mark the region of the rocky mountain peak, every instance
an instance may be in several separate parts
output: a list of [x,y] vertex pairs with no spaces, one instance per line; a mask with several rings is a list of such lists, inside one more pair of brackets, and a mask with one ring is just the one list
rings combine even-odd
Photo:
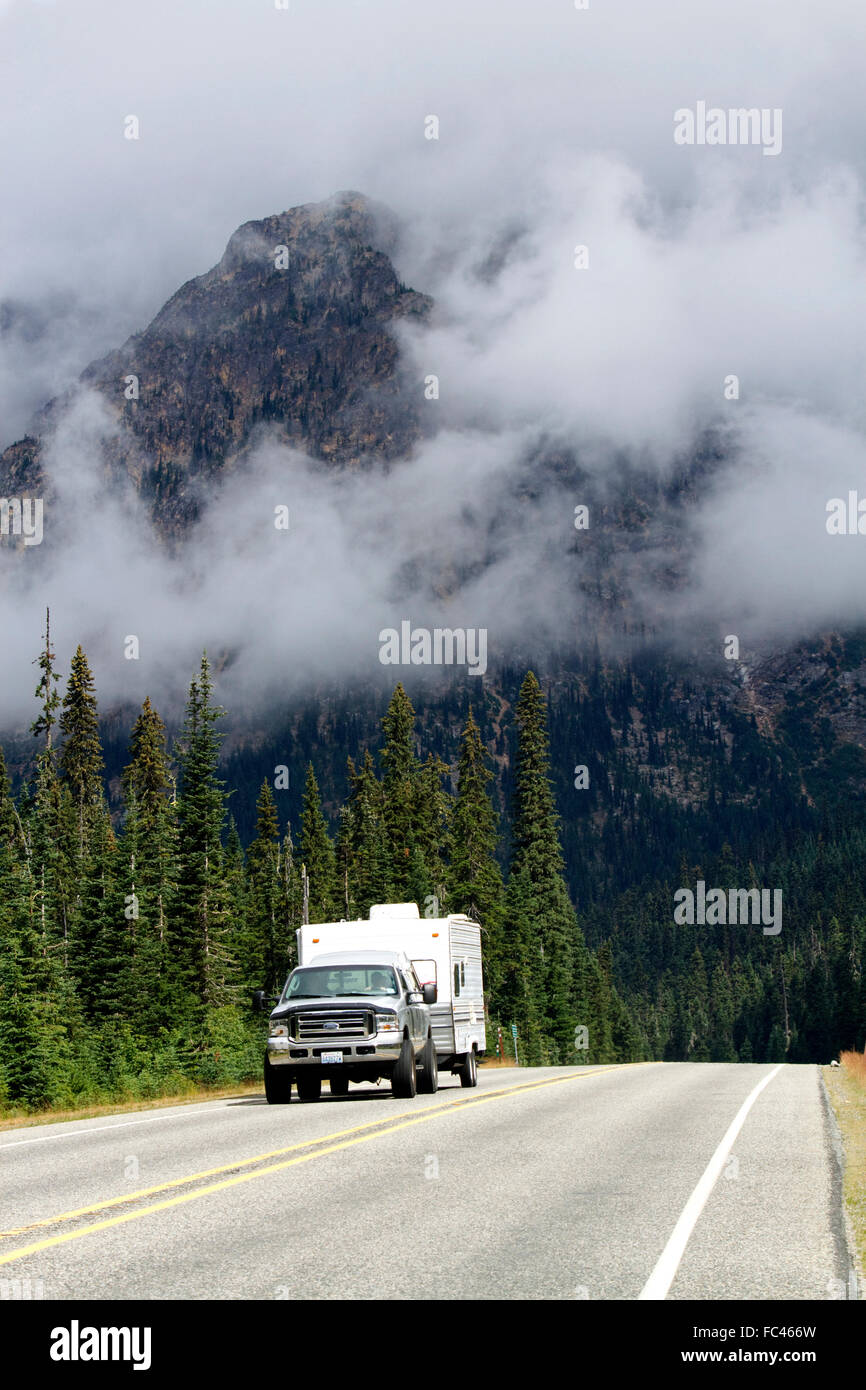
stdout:
[[[267,425],[283,440],[330,464],[360,465],[366,457],[395,458],[408,453],[419,431],[417,396],[398,373],[398,347],[392,328],[397,319],[426,317],[433,301],[401,283],[389,258],[396,241],[396,223],[390,211],[352,190],[241,226],[231,237],[219,264],[181,287],[143,331],[84,370],[80,382],[100,393],[121,425],[119,436],[106,447],[106,468],[132,477],[159,527],[171,535],[180,533],[198,515],[198,482],[239,465],[257,427]],[[52,428],[63,403],[51,402],[37,419],[33,437],[11,446],[0,459],[0,493],[15,486],[19,494],[51,484],[41,473],[39,438]]]

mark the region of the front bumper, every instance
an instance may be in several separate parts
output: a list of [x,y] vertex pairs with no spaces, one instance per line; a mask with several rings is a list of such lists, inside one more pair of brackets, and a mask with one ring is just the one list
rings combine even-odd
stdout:
[[[271,1066],[289,1066],[293,1067],[316,1066],[327,1068],[356,1063],[368,1065],[380,1061],[392,1063],[399,1059],[402,1048],[402,1039],[389,1036],[387,1040],[378,1041],[378,1035],[361,1041],[354,1039],[350,1042],[337,1039],[327,1044],[302,1044],[288,1038],[276,1037],[267,1039],[267,1056]],[[322,1063],[322,1055],[342,1053],[343,1063]]]

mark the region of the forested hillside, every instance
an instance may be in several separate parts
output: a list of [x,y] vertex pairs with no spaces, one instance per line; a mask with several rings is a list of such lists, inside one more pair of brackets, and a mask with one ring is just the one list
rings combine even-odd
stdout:
[[[0,750],[0,1101],[34,1107],[121,1095],[154,1095],[190,1083],[234,1082],[260,1075],[263,1026],[249,1006],[252,989],[278,990],[291,964],[307,886],[310,921],[365,916],[373,902],[415,900],[422,912],[466,911],[482,923],[491,1041],[515,1022],[526,1063],[661,1059],[822,1061],[866,1042],[866,984],[864,980],[866,841],[856,748],[848,753],[850,783],[837,744],[814,734],[814,712],[801,694],[790,699],[772,740],[761,735],[756,720],[708,691],[698,698],[661,654],[611,667],[589,657],[571,680],[550,683],[549,703],[534,673],[503,672],[484,688],[431,690],[416,711],[402,683],[376,708],[374,693],[352,711],[339,705],[293,716],[290,729],[220,757],[227,715],[217,704],[207,656],[188,688],[185,720],[173,738],[146,697],[115,769],[121,742],[115,719],[103,744],[94,676],[80,647],[64,680],[45,632],[29,767],[10,778]],[[778,934],[765,935],[759,924],[677,925],[673,895],[700,880],[712,888],[782,890],[783,920]]]
[[498,817],[488,797],[489,759],[470,710],[459,743],[455,797],[447,763],[416,745],[414,709],[402,685],[397,685],[381,723],[381,748],[347,764],[345,797],[333,839],[322,809],[314,767],[309,764],[298,827],[281,827],[276,802],[282,775],[260,785],[254,838],[244,848],[228,809],[228,788],[219,771],[221,717],[206,655],[189,688],[184,726],[171,749],[159,714],[146,698],[132,731],[122,778],[122,810],[113,819],[107,803],[94,676],[79,646],[62,694],[48,626],[39,662],[38,711],[31,730],[39,745],[32,774],[15,795],[0,757],[0,1101],[37,1106],[121,1095],[154,1095],[183,1081],[232,1082],[260,1075],[263,1027],[249,1005],[253,988],[277,990],[291,965],[307,887],[309,920],[364,917],[373,901],[416,901],[428,913],[464,910],[483,922],[490,1025],[517,1023],[524,1062],[629,1059],[640,1054],[641,1042],[611,981],[609,952],[588,950],[569,900],[550,779],[545,703],[535,675],[526,675],[516,710],[518,735],[507,885],[497,862]]

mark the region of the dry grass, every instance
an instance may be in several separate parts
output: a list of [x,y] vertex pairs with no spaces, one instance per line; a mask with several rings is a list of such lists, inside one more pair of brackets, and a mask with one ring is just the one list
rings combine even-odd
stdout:
[[841,1054],[840,1060],[843,1066],[858,1082],[862,1086],[866,1089],[866,1053],[852,1052],[848,1051]]
[[200,1103],[235,1096],[241,1097],[263,1092],[262,1083],[238,1083],[231,1087],[195,1088],[187,1092],[146,1100],[132,1100],[124,1102],[85,1105],[80,1108],[47,1110],[36,1114],[23,1112],[16,1115],[7,1111],[0,1119],[0,1132],[8,1130],[138,1111]]
[[837,1068],[824,1067],[823,1073],[843,1139],[845,1158],[844,1192],[847,1211],[850,1219],[861,1277],[866,1269],[866,1055],[855,1052],[843,1052],[840,1057],[841,1066]]

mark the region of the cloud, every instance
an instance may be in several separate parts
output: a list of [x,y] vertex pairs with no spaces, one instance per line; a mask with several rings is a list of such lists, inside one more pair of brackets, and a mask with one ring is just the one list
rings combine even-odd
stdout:
[[[866,17],[856,0],[755,5],[735,0],[717,14],[681,0],[590,7],[445,0],[428,12],[395,0],[292,0],[290,11],[213,2],[120,11],[105,0],[70,6],[13,5],[2,16],[11,76],[0,91],[0,118],[21,133],[0,151],[0,424],[6,444],[21,434],[39,402],[66,389],[87,362],[141,328],[183,281],[209,268],[238,224],[351,186],[392,206],[402,229],[395,255],[400,277],[437,301],[430,327],[398,329],[408,380],[439,376],[440,400],[426,403],[428,434],[410,461],[339,475],[263,440],[244,475],[228,480],[180,557],[168,557],[131,497],[107,496],[94,459],[110,421],[94,397],[82,395],[52,445],[62,509],[45,523],[63,530],[63,544],[27,566],[39,577],[23,591],[15,557],[0,551],[0,614],[10,659],[4,674],[4,709],[24,718],[45,602],[66,648],[85,642],[107,699],[177,694],[203,644],[231,656],[222,678],[240,700],[376,670],[379,628],[404,619],[488,627],[494,652],[582,641],[580,585],[585,569],[570,520],[584,471],[597,495],[617,501],[625,462],[665,481],[685,466],[707,429],[727,441],[728,457],[681,524],[690,577],[684,592],[665,595],[651,578],[665,535],[644,537],[645,551],[614,562],[647,609],[701,629],[796,635],[816,625],[857,621],[864,565],[857,539],[825,536],[825,501],[862,484],[864,291],[862,89],[858,68]],[[758,148],[676,147],[672,113],[696,103],[783,108],[783,153],[767,160]],[[541,444],[569,461],[532,482]],[[123,659],[123,638],[140,636],[141,663]],[[276,504],[290,506],[290,532],[274,530]],[[141,140],[123,138],[126,115],[140,117]],[[424,139],[427,115],[439,116],[439,140]],[[724,399],[724,380],[739,377],[739,400]],[[575,246],[588,247],[589,268],[575,269]]]

